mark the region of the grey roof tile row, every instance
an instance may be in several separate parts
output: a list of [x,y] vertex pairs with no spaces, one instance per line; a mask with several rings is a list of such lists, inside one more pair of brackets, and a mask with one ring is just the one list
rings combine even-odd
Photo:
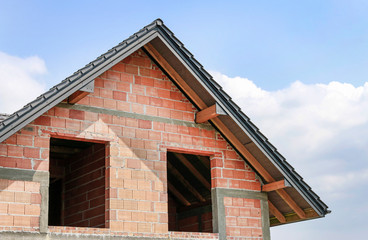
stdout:
[[7,118],[9,115],[7,114],[0,113],[0,122]]

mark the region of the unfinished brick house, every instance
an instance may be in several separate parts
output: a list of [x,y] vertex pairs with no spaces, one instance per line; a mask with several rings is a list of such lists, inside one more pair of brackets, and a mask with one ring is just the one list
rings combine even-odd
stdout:
[[250,121],[249,119],[184,47],[168,28],[158,19],[72,75],[18,111],[0,121],[0,239],[7,239],[237,239],[270,239],[270,227],[288,223],[322,217],[329,213],[329,209]]

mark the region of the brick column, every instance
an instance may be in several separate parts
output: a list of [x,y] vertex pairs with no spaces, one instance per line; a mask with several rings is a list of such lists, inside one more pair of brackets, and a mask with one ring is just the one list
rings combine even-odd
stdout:
[[214,232],[219,232],[219,240],[234,239],[241,239],[241,237],[255,239],[270,240],[269,212],[268,207],[267,195],[268,194],[254,191],[218,188],[212,188],[212,195],[213,219],[213,226]]

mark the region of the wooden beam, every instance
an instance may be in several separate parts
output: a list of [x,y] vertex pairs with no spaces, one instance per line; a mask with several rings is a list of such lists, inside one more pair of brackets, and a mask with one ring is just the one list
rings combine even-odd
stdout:
[[77,103],[79,101],[90,93],[94,92],[94,79],[87,84],[71,95],[70,95],[68,99],[68,103],[73,104]]
[[195,122],[198,123],[203,123],[220,115],[224,115],[226,114],[220,106],[217,103],[213,105],[198,112],[197,113],[195,118]]
[[290,208],[294,210],[294,211],[301,219],[305,219],[306,217],[305,213],[304,212],[287,193],[284,189],[278,189],[280,190],[276,190],[276,191],[279,195],[290,207]]
[[193,174],[206,188],[211,189],[211,185],[193,165],[181,154],[173,153],[177,159],[178,158]]
[[[321,217],[311,208],[308,208],[303,210],[306,216],[306,219],[302,219],[294,212],[283,214],[286,220],[286,223],[290,223],[297,222],[309,219],[313,219]],[[273,218],[270,218],[270,224],[271,226],[275,226],[283,224],[275,217],[271,217]]]
[[215,118],[212,121],[215,125],[226,137],[236,148],[245,158],[254,169],[268,182],[274,182],[275,180],[267,171],[258,161],[248,150],[239,140],[220,120]]
[[169,162],[168,163],[168,169],[177,179],[178,180],[194,195],[199,201],[204,202],[207,200],[191,185],[173,165]]
[[[208,107],[196,93],[189,86],[181,77],[175,70],[160,54],[153,46],[152,44],[148,43],[144,47],[150,54],[170,76],[180,87],[191,99],[200,109],[204,109]],[[234,146],[258,173],[260,175],[264,178],[266,182],[275,182],[275,180],[264,168],[257,160],[248,150],[222,122],[217,118],[213,118],[212,122],[220,131]],[[301,212],[303,212],[300,207],[298,207],[294,201],[290,201],[290,196],[285,192],[278,192],[284,190],[276,190],[277,192],[292,209],[297,213],[300,218],[306,215]]]
[[280,223],[286,223],[286,219],[284,215],[269,201],[268,200],[269,211],[277,218]]
[[[152,44],[148,43],[144,47],[151,55],[170,76],[182,89],[192,100],[199,108],[204,109],[208,107],[193,90],[189,86],[165,59],[158,52],[153,46]],[[258,173],[268,182],[273,182],[275,181],[271,176],[259,163],[253,156],[245,147],[228,129],[219,119],[214,118],[212,121],[215,125],[227,138],[241,153]]]
[[175,187],[170,183],[168,183],[168,187],[170,192],[183,204],[186,206],[190,206],[191,204]]
[[202,123],[208,121],[210,119],[217,117],[219,115],[216,111],[216,104],[213,105],[200,111],[196,113],[195,120],[196,123]]
[[266,184],[262,186],[262,191],[265,192],[275,191],[276,190],[286,188],[286,187],[290,187],[291,185],[285,180],[279,180],[281,181],[277,181],[270,183]]
[[[268,182],[275,182],[274,178],[268,173],[252,154],[247,150],[245,146],[241,144],[239,140],[233,135],[219,119],[213,119],[213,122],[222,133],[227,137],[229,141],[231,141],[238,150],[246,159],[255,170]],[[280,190],[276,190],[276,191],[280,196],[290,207],[290,208],[294,210],[300,218],[305,218],[305,215],[303,211],[292,199],[286,192],[285,190],[281,189]]]
[[68,101],[68,103],[73,104],[75,104],[76,103],[89,94],[89,92],[78,91],[69,96]]

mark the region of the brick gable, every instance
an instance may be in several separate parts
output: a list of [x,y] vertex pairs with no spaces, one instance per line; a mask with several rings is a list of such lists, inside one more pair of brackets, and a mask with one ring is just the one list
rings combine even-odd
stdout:
[[[79,232],[104,234],[109,233],[121,233],[129,235],[152,237],[182,236],[182,233],[168,233],[168,208],[166,154],[167,149],[195,154],[204,154],[211,157],[211,188],[221,188],[260,191],[261,185],[254,172],[217,131],[209,123],[195,124],[194,119],[196,109],[186,97],[150,59],[142,50],[138,50],[95,79],[95,90],[74,105],[70,105],[64,102],[51,109],[26,127],[0,144],[0,166],[38,171],[49,171],[49,137],[105,142],[107,144],[106,175],[105,225],[107,229],[55,227],[49,227],[50,232]],[[18,227],[13,218],[2,225],[4,229],[12,230]],[[228,230],[229,235],[239,236],[231,228],[242,225],[242,220],[237,223],[233,222]],[[0,218],[7,219],[12,216],[11,212],[0,211]],[[1,204],[9,204],[17,201],[0,198]],[[201,234],[207,238],[217,238],[217,234]],[[261,235],[257,230],[252,239],[261,239]],[[191,238],[197,234],[185,233],[184,237]],[[39,226],[32,217],[34,230]],[[20,217],[27,216],[21,212],[16,215]],[[229,213],[226,222],[234,216]]]

